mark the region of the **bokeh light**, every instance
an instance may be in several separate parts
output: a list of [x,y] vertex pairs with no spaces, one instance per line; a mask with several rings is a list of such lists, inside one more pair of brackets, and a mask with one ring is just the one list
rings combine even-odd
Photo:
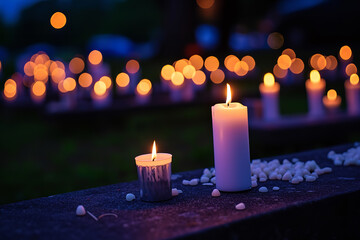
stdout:
[[152,85],[150,80],[146,79],[142,79],[138,84],[136,89],[139,94],[142,95],[147,95],[150,91],[152,89]]
[[278,49],[282,47],[284,42],[284,39],[283,35],[277,32],[274,32],[268,35],[267,42],[270,48],[274,49]]
[[129,60],[126,64],[126,71],[131,74],[134,74],[138,72],[140,68],[139,62],[137,60],[131,59],[133,60]]
[[240,60],[242,61],[246,63],[247,63],[249,70],[247,71],[252,71],[255,67],[256,63],[253,57],[248,55],[246,56],[245,56]]
[[208,9],[212,7],[214,5],[215,1],[216,0],[196,0],[198,6],[203,9]]
[[65,79],[64,78],[62,85],[63,83],[63,89],[64,87],[65,91],[69,92],[75,90],[76,86],[76,82],[75,79],[74,79],[70,77],[69,77]]
[[276,78],[285,78],[287,76],[288,70],[289,69],[284,69],[280,68],[278,64],[276,64],[273,69],[273,74],[274,74]]
[[168,65],[163,66],[162,70],[161,71],[161,75],[163,79],[168,81],[171,80],[171,77],[174,72],[175,72],[175,68],[171,65],[168,64]]
[[347,65],[345,71],[348,76],[350,76],[355,73],[357,73],[357,68],[355,64],[351,63]]
[[80,86],[84,88],[90,87],[92,83],[93,80],[91,74],[84,72],[86,73],[83,73],[79,76],[78,81]]
[[188,60],[184,59],[182,59],[175,62],[175,71],[182,72],[183,72],[184,67],[188,65],[189,64]]
[[173,85],[177,86],[181,86],[184,82],[184,77],[182,73],[177,71],[173,73],[171,77],[171,81]]
[[34,71],[34,80],[37,81],[42,81],[47,82],[48,80],[48,72],[47,67],[43,64],[39,64],[35,66]]
[[94,93],[98,96],[103,96],[106,92],[106,88],[107,90],[105,83],[101,81],[97,81],[94,85]]
[[330,55],[326,57],[326,69],[331,70],[337,69],[336,68],[338,64],[336,57],[335,57],[331,55]]
[[216,69],[215,71],[211,72],[210,77],[211,81],[216,84],[219,84],[223,82],[225,78],[225,76],[224,72],[220,69]]
[[110,77],[106,76],[103,76],[98,80],[104,82],[106,86],[106,89],[109,89],[112,85],[112,81]]
[[35,96],[40,97],[44,95],[46,91],[46,86],[44,82],[40,81],[37,81],[32,84],[31,89],[32,92]]
[[300,74],[304,69],[304,65],[303,61],[299,58],[296,58],[292,60],[292,63],[290,67],[290,71],[295,74]]
[[326,61],[325,57],[321,54],[317,53],[318,54],[314,54],[310,59],[310,64],[313,69],[318,70],[323,70],[326,66]]
[[28,61],[24,66],[24,73],[28,76],[33,76],[34,74],[35,63],[31,61]]
[[16,97],[17,91],[17,86],[16,82],[12,79],[9,79],[5,82],[4,87],[4,95],[8,100],[12,100]]
[[231,55],[229,55],[225,58],[224,63],[225,67],[230,71],[233,72],[235,71],[235,67],[236,63],[240,61],[237,56]]
[[341,47],[339,52],[339,56],[344,60],[345,60],[345,61],[350,59],[352,55],[352,51],[350,47],[346,45],[342,47]]
[[116,82],[119,87],[126,87],[128,86],[130,82],[130,78],[128,74],[123,72],[122,72],[118,74],[116,78]]
[[64,27],[66,23],[67,20],[65,15],[61,12],[56,12],[51,16],[50,20],[51,26],[56,29],[60,29]]
[[357,85],[359,82],[359,76],[358,75],[354,73],[354,75],[353,73],[350,77],[350,83],[353,85]]
[[337,96],[337,92],[333,89],[330,89],[327,93],[327,98],[331,101],[332,101],[336,100]]
[[296,53],[294,52],[295,51],[289,48],[288,48],[284,50],[283,49],[282,55],[288,55],[292,60],[296,58]]
[[247,63],[243,61],[240,61],[236,63],[234,68],[234,72],[239,76],[244,76],[248,73],[249,69],[249,67]]
[[265,86],[270,87],[274,85],[275,83],[275,78],[273,74],[268,72],[268,73],[265,74],[263,78],[264,84]]
[[78,57],[76,57],[72,59],[69,64],[69,68],[72,73],[77,74],[81,73],[84,69],[85,65],[84,61],[80,58]]
[[58,83],[62,80],[64,80],[66,75],[64,70],[60,68],[55,68],[51,73],[51,78],[54,83]]
[[88,56],[88,59],[91,64],[96,65],[100,64],[102,61],[103,57],[101,52],[97,50],[94,50],[90,52]]
[[[206,80],[206,76],[204,72],[200,70],[197,70],[195,73],[195,74],[192,79],[193,81],[196,85],[200,85],[204,84]],[[216,69],[213,73],[212,71],[212,74],[217,71]]]
[[205,68],[209,71],[211,72],[216,70],[217,68],[218,70],[219,64],[219,60],[214,56],[210,56],[205,59]]
[[183,70],[183,75],[188,79],[190,79],[194,77],[196,71],[195,67],[191,65],[188,65],[184,67]]
[[196,70],[200,70],[203,66],[204,62],[203,58],[199,55],[194,55],[189,58],[190,64],[194,66]]
[[277,61],[277,63],[280,68],[284,70],[289,69],[292,63],[292,62],[291,58],[287,55],[283,55],[279,56],[279,57]]

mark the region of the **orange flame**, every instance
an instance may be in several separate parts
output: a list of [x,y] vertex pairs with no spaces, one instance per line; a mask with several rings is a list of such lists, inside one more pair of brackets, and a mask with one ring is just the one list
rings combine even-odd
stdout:
[[154,161],[155,160],[157,155],[156,150],[156,144],[154,139],[152,150],[152,161]]
[[231,102],[232,100],[231,92],[231,89],[229,84],[227,84],[227,93],[226,104],[228,107]]

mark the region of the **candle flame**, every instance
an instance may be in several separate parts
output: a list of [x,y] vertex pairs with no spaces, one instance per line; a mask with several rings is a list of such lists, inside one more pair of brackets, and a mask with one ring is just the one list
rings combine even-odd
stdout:
[[227,84],[227,93],[226,104],[228,107],[231,102],[232,100],[231,92],[231,89],[229,84]]
[[334,89],[330,89],[327,93],[327,98],[332,101],[334,101],[337,97],[337,93]]
[[155,160],[157,155],[156,150],[156,144],[154,139],[152,150],[152,161],[154,161]]
[[264,85],[268,87],[274,86],[275,82],[275,79],[273,74],[271,73],[266,73],[264,76]]
[[310,73],[310,81],[313,83],[319,83],[321,78],[320,73],[316,70],[312,70]]
[[350,77],[350,83],[353,85],[357,85],[359,82],[359,76],[356,74],[352,74]]

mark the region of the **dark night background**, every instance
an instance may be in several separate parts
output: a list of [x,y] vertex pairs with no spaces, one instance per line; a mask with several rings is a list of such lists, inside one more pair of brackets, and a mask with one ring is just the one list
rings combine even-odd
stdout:
[[[154,87],[153,98],[159,90],[161,67],[197,53],[204,58],[213,55],[219,58],[221,67],[226,56],[232,54],[239,57],[250,55],[256,60],[256,72],[238,80],[230,79],[235,89],[240,89],[234,96],[235,102],[259,98],[258,85],[266,72],[271,72],[278,56],[287,48],[292,48],[305,64],[304,73],[296,83],[281,85],[280,108],[283,115],[302,114],[308,112],[304,82],[310,73],[309,58],[316,53],[334,56],[338,58],[339,50],[343,45],[349,45],[353,52],[352,62],[357,66],[360,40],[358,13],[360,5],[357,1],[323,0],[245,0],[239,1],[201,0],[195,1],[129,0],[13,0],[0,2],[0,57],[1,65],[0,78],[2,90],[6,81],[17,72],[23,75],[23,59],[29,60],[32,54],[43,51],[51,57],[67,63],[75,56],[86,58],[91,50],[96,49],[102,51],[104,62],[110,66],[110,75],[113,81],[129,59],[137,59],[140,64],[142,78],[150,78]],[[140,154],[150,152],[152,140],[156,139],[159,151],[173,153],[173,172],[213,166],[212,132],[210,106],[225,96],[220,96],[216,99],[209,97],[214,84],[207,80],[206,89],[190,103],[177,103],[159,107],[153,104],[138,108],[116,109],[54,115],[48,114],[46,104],[34,105],[31,101],[9,102],[2,97],[0,103],[0,187],[3,192],[0,204],[136,179],[136,171],[134,157]],[[251,158],[258,158],[358,140],[360,135],[359,128],[340,127],[337,129],[325,129],[316,136],[310,131],[296,132],[297,136],[288,133],[268,135],[250,131]],[[334,87],[345,101],[343,82],[347,77],[338,72],[336,77],[327,82],[327,89]],[[57,11],[63,12],[68,20],[62,29],[54,29],[50,24],[50,17]],[[267,36],[274,32],[282,33],[284,42],[280,49],[272,49],[267,43]],[[202,9],[201,3],[212,4],[210,8]],[[346,101],[342,102],[342,110],[346,109]],[[122,104],[120,98],[115,104]]]

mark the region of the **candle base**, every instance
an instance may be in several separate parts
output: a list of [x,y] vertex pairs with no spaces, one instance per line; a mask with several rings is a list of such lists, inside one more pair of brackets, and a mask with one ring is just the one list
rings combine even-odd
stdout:
[[171,199],[172,195],[171,176],[171,163],[159,166],[137,166],[137,170],[139,179],[140,189],[140,198],[142,201],[153,202],[163,201]]

